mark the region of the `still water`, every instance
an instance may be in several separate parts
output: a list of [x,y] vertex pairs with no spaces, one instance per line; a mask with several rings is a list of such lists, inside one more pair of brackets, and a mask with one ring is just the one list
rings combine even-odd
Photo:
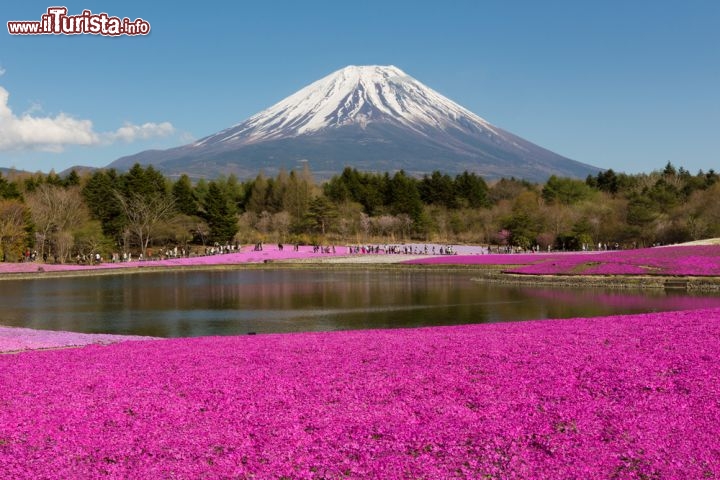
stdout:
[[662,292],[634,293],[593,289],[561,289],[503,286],[473,281],[473,272],[444,272],[413,270],[273,270],[254,270],[150,273],[89,277],[7,281],[0,282],[0,325],[92,333],[108,333],[179,337],[257,333],[387,328],[517,321],[531,319],[560,318],[660,311],[702,307],[720,307],[720,295],[692,296]]

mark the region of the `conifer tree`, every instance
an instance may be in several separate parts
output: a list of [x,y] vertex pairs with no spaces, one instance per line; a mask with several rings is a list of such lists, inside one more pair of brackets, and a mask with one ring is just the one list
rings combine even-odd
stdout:
[[205,216],[210,232],[210,241],[222,244],[232,241],[238,230],[237,206],[229,196],[215,181],[211,181],[208,185],[208,190],[204,204]]
[[175,207],[178,212],[190,216],[195,216],[198,212],[198,203],[193,190],[192,185],[188,176],[183,174],[172,187],[172,193],[175,203]]

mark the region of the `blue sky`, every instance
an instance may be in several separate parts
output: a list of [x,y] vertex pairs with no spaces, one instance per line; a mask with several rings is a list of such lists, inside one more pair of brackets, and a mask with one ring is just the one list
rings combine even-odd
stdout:
[[[346,65],[392,64],[496,125],[562,155],[600,167],[633,173],[662,168],[668,161],[693,171],[720,168],[720,2],[713,0],[608,0],[601,2],[512,0],[439,2],[371,0],[362,2],[310,1],[219,2],[210,0],[197,4],[125,0],[46,3],[28,0],[4,4],[0,17],[0,167],[59,172],[72,165],[105,166],[117,158],[147,149],[177,146],[236,124],[310,83]],[[39,20],[49,6],[64,5],[72,15],[84,10],[149,21],[152,30],[148,36],[124,37],[42,35],[17,37],[7,32],[6,21]]]

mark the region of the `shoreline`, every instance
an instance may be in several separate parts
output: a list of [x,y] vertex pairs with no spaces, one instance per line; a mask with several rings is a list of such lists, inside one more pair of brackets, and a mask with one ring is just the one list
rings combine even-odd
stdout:
[[[423,272],[461,275],[466,281],[499,285],[549,288],[559,292],[565,291],[572,295],[573,289],[597,289],[601,291],[654,292],[664,295],[720,292],[720,277],[702,277],[607,275],[599,276],[518,274],[508,273],[505,269],[516,268],[518,264],[426,263],[404,263],[408,258],[401,255],[366,255],[362,256],[340,256],[320,258],[287,259],[257,263],[207,263],[191,265],[168,265],[134,264],[120,268],[86,268],[25,273],[0,273],[0,280],[17,280],[21,281],[41,279],[84,278],[114,275],[168,274],[180,275],[186,272],[231,272],[270,271],[275,270],[357,272],[418,272],[422,278]],[[10,354],[59,348],[83,347],[88,345],[121,342],[126,335],[97,334],[36,329],[27,329],[28,342],[16,348],[2,348],[2,337],[11,338],[25,327],[4,326],[0,319],[0,353]],[[59,341],[55,337],[64,335],[73,338]],[[32,340],[36,336],[42,341],[35,345]],[[139,337],[136,339],[151,339],[155,337]]]
[[561,274],[552,275],[532,274],[520,274],[486,270],[482,276],[472,279],[476,281],[486,281],[500,284],[548,286],[567,288],[586,287],[617,289],[664,290],[694,292],[720,292],[720,277],[692,276],[646,275],[583,275]]
[[513,285],[535,285],[567,288],[588,287],[619,289],[659,289],[694,292],[720,292],[720,276],[652,275],[639,275],[635,274],[619,275],[531,274],[503,272],[505,269],[517,267],[517,264],[437,264],[403,263],[408,260],[407,255],[341,256],[292,259],[267,260],[262,263],[209,263],[190,265],[157,264],[124,266],[120,267],[106,266],[30,272],[0,273],[0,281],[49,279],[117,275],[130,275],[146,273],[177,273],[201,271],[260,270],[265,269],[301,269],[314,270],[321,269],[414,270],[451,271],[477,272],[478,276],[473,281]]

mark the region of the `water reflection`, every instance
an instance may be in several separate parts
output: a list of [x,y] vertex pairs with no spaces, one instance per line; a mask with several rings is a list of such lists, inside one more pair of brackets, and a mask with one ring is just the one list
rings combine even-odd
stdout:
[[150,273],[80,278],[46,279],[2,282],[3,294],[0,300],[0,324],[45,329],[97,333],[114,333],[178,337],[233,334],[354,329],[408,327],[513,321],[531,319],[605,315],[720,306],[720,297],[711,295],[693,296],[661,292],[629,292],[501,286],[472,281],[472,272],[440,272],[416,270],[372,270],[254,270]]

